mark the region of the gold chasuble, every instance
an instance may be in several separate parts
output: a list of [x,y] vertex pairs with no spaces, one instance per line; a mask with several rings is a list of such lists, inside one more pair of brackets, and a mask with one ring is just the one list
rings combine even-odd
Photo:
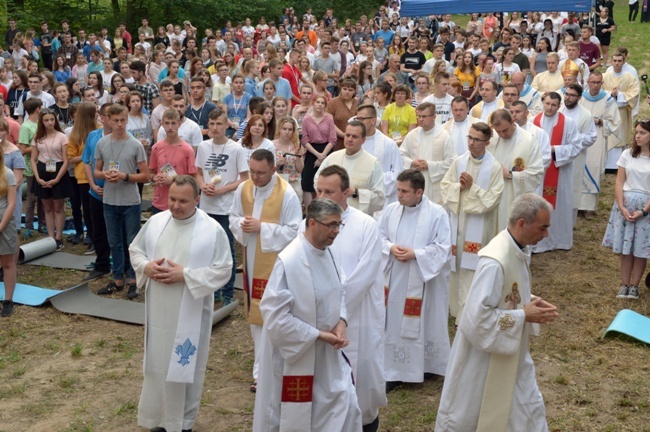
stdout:
[[[259,305],[277,257],[277,252],[262,252],[259,233],[255,233],[259,237],[256,243],[255,260],[253,264],[252,287],[248,283],[246,253],[245,247],[242,254],[244,261],[244,290],[246,294],[244,298],[246,313],[250,324],[262,326],[263,320],[260,312]],[[276,183],[270,196],[265,200],[259,222],[279,224],[281,216],[283,201],[288,183],[276,175]],[[254,204],[254,186],[252,180],[248,179],[243,185],[241,199],[243,213],[245,217],[252,217]]]

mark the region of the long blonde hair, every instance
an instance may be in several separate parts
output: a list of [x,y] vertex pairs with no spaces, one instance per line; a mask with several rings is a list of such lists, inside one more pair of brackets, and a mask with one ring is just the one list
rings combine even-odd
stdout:
[[82,148],[85,146],[86,139],[91,132],[97,129],[96,115],[97,109],[96,105],[94,103],[85,101],[80,103],[77,112],[72,130],[69,137],[69,142],[77,147]]
[[291,117],[285,116],[278,120],[276,126],[275,139],[278,139],[280,137],[282,126],[286,123],[291,123],[293,126],[293,132],[291,138],[291,142],[296,150],[300,148],[300,141],[298,132],[298,128],[295,120]]

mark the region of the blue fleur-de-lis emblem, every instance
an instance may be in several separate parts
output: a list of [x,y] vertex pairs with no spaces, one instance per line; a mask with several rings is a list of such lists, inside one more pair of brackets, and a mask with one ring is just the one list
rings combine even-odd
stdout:
[[185,366],[190,363],[190,357],[195,354],[196,350],[196,346],[192,344],[192,343],[188,337],[183,344],[176,347],[176,354],[180,356],[180,360],[177,361],[181,366]]

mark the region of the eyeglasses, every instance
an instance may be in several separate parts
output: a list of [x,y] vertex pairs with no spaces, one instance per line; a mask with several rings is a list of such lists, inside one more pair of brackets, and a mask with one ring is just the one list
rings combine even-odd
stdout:
[[565,93],[565,97],[577,98],[581,96],[580,95],[571,93]]
[[488,140],[476,138],[468,135],[466,138],[467,138],[468,142],[484,142],[488,141]]
[[41,111],[42,116],[43,115],[48,114],[54,114],[54,110],[49,108],[43,108]]
[[332,222],[327,224],[322,222],[315,219],[312,219],[316,222],[321,225],[326,227],[331,230],[338,229],[340,229],[344,227],[344,223],[342,222]]
[[645,125],[650,125],[650,119],[647,119],[643,120],[637,120],[635,123],[635,127],[640,124]]
[[593,81],[589,82],[588,80],[588,84],[598,85],[602,85],[603,83],[603,81]]

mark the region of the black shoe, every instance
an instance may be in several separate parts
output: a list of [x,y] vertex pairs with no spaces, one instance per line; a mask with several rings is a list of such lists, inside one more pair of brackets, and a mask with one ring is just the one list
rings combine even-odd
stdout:
[[84,237],[83,234],[76,234],[72,237],[71,242],[71,243],[75,245],[80,244],[84,241]]
[[6,300],[2,302],[2,311],[0,315],[3,317],[8,317],[14,313],[14,304],[12,300]]
[[138,297],[137,286],[137,284],[135,283],[129,283],[128,286],[127,298],[132,300]]
[[124,285],[120,286],[119,286],[113,281],[108,284],[108,285],[104,287],[99,289],[97,293],[99,295],[109,295],[122,290]]
[[93,243],[92,238],[88,235],[86,235],[84,239],[84,244],[89,245],[91,245]]
[[108,271],[101,271],[93,270],[93,271],[83,278],[82,281],[91,281],[102,277],[110,274],[112,272]]
[[95,254],[95,248],[93,243],[90,243],[88,246],[87,250],[84,253],[84,255],[91,255]]
[[38,227],[38,232],[42,234],[46,234],[48,233],[47,228],[45,225],[42,225]]
[[64,247],[64,245],[63,240],[56,240],[56,247],[55,251],[61,251]]
[[386,393],[390,392],[399,387],[404,383],[400,381],[387,381],[386,384]]

